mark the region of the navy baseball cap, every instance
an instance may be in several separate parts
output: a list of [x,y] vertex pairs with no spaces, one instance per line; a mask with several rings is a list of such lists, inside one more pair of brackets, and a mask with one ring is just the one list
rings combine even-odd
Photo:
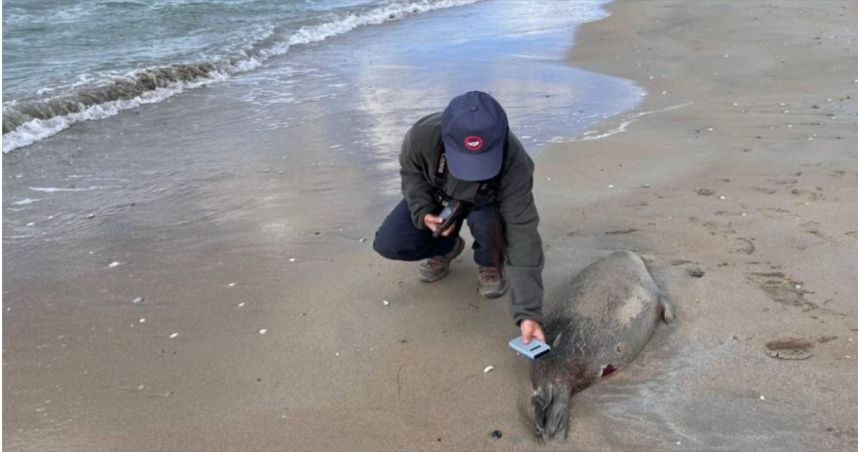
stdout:
[[472,91],[465,94],[455,97],[444,110],[441,117],[441,132],[450,173],[456,178],[465,181],[483,181],[494,177],[501,171],[504,155],[504,148],[508,130],[508,121],[505,111],[497,101],[488,94],[480,91]]

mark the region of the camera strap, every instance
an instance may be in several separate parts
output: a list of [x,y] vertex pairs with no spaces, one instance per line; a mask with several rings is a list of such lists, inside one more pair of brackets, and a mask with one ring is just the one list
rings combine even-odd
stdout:
[[[496,202],[500,184],[500,180],[503,170],[502,168],[498,175],[487,181],[481,182],[473,201],[474,206],[481,207]],[[447,197],[444,191],[449,173],[445,150],[442,148],[438,155],[436,163],[436,170],[434,176],[434,180],[437,191],[437,197],[440,199]],[[504,153],[507,151],[505,147]]]

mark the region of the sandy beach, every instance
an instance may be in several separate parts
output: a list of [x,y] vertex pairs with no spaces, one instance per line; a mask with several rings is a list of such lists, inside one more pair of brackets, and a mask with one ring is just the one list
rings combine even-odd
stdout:
[[[106,137],[96,123],[83,123],[47,143],[60,154],[47,156],[37,144],[4,157],[4,191],[17,191],[22,166],[29,186],[40,186],[40,161],[57,160],[75,171],[107,163],[130,174],[129,197],[52,218],[52,233],[39,240],[24,240],[4,221],[3,274],[3,442],[6,450],[531,450],[538,447],[527,412],[530,391],[528,363],[510,352],[505,343],[519,333],[508,317],[506,298],[485,301],[476,294],[476,267],[466,251],[443,282],[420,284],[414,264],[386,261],[371,251],[372,233],[397,200],[387,180],[382,191],[367,164],[340,153],[337,131],[320,127],[288,142],[235,118],[203,88],[170,100],[215,112],[212,119],[191,130],[167,126],[178,117],[159,119],[163,131],[149,136],[135,129],[151,106],[103,120],[125,132]],[[858,196],[858,6],[855,2],[619,0],[606,6],[611,16],[579,27],[565,60],[568,66],[629,80],[646,91],[641,103],[566,141],[547,145],[536,156],[535,192],[546,255],[546,309],[562,297],[561,286],[591,261],[620,248],[641,254],[678,309],[676,322],[660,328],[633,365],[573,397],[569,441],[542,446],[544,450],[854,450],[858,445],[858,211],[853,207]],[[804,360],[772,359],[763,344],[782,337],[801,337],[813,343],[813,356]],[[406,127],[390,121],[377,129],[389,133],[374,142],[397,143]],[[116,153],[94,159],[80,149],[116,145]],[[202,149],[186,133],[224,136]],[[173,159],[168,171],[149,174],[144,171],[165,158]],[[133,132],[148,152],[121,147]],[[61,201],[46,201],[40,216],[62,208]],[[383,110],[383,98],[368,96],[366,102]],[[179,177],[191,167],[196,177],[186,182]],[[354,111],[336,113],[347,123]],[[373,168],[392,163],[379,158]]]

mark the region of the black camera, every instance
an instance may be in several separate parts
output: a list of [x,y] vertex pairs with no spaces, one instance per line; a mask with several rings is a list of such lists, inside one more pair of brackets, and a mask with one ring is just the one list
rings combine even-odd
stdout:
[[452,225],[456,223],[464,214],[466,210],[464,202],[453,199],[448,199],[441,202],[443,208],[439,215],[439,217],[444,221],[439,225],[438,225],[433,233],[433,238],[437,238]]

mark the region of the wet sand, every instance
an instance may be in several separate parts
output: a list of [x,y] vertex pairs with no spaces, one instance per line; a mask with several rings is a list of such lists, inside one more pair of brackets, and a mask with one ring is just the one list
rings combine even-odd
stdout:
[[[4,243],[4,444],[8,450],[177,450],[533,449],[535,442],[526,412],[529,389],[527,365],[504,345],[517,331],[508,318],[505,300],[481,300],[475,292],[476,269],[466,252],[443,283],[418,284],[415,265],[385,261],[371,252],[372,233],[390,206],[372,196],[376,184],[358,164],[331,151],[243,160],[230,141],[211,153],[243,163],[228,170],[214,162],[198,171],[204,177],[175,189],[173,195],[114,205],[89,220],[120,241],[85,234],[42,241],[11,254]],[[612,17],[580,28],[568,63],[636,81],[649,92],[642,104],[576,142],[554,145],[537,156],[536,194],[546,251],[547,306],[557,299],[557,289],[590,261],[615,249],[631,248],[646,256],[656,278],[677,304],[677,323],[660,329],[635,364],[574,397],[569,441],[545,449],[723,449],[840,450],[858,447],[858,334],[858,284],[854,283],[858,228],[850,200],[858,199],[858,93],[854,2],[741,2],[622,1],[609,5]],[[776,360],[765,355],[762,344],[784,335],[813,339],[815,355],[803,361]],[[181,139],[176,136],[153,137],[152,149]],[[64,219],[74,233],[84,219]],[[693,267],[704,271],[702,278],[688,276]],[[146,167],[144,155],[128,164]]]

